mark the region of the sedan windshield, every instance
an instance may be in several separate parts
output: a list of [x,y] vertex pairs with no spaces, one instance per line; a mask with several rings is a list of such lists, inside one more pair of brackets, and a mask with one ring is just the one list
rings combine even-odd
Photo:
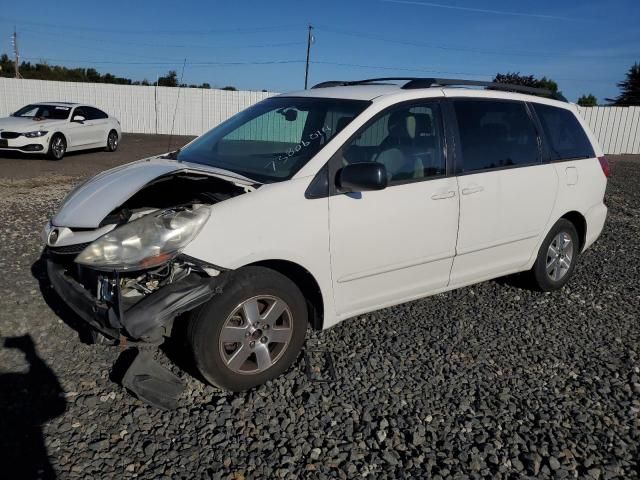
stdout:
[[71,110],[71,107],[63,106],[30,104],[20,109],[13,114],[14,117],[18,117],[38,119],[64,120],[68,118]]
[[370,104],[366,101],[320,98],[276,97],[267,99],[237,114],[197,139],[179,151],[175,158],[181,161],[204,164],[235,172],[251,179],[264,183],[276,182],[289,179],[298,171],[338,133]]

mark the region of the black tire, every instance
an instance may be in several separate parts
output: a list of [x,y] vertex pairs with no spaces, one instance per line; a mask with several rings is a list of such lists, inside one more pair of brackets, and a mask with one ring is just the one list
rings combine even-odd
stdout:
[[[223,389],[234,391],[243,391],[259,385],[280,375],[292,365],[298,356],[305,339],[308,319],[305,299],[299,289],[290,279],[271,269],[260,267],[247,267],[224,274],[229,276],[223,286],[223,293],[217,295],[204,305],[192,313],[187,332],[187,338],[193,354],[195,365],[206,381]],[[268,316],[262,317],[269,307],[267,303],[263,304],[265,309],[260,314],[260,329],[256,330],[248,337],[248,321],[240,306],[260,296],[271,297],[281,300],[288,309],[279,318],[278,322],[289,325],[290,330],[288,343],[271,343],[268,337],[283,325],[268,326]],[[239,353],[242,348],[244,355],[251,352],[241,366],[251,365],[255,362],[256,372],[237,372],[227,364],[235,353]],[[244,329],[238,335],[243,339],[237,342],[225,343],[221,342],[221,334],[226,323],[228,328]],[[257,349],[271,349],[268,358],[274,360],[271,366],[259,372]],[[240,323],[235,325],[227,324],[234,321]],[[238,310],[238,315],[231,316]],[[250,347],[252,340],[255,345]]]
[[105,151],[109,152],[113,152],[117,150],[119,143],[119,138],[117,133],[115,130],[111,130],[108,134],[107,138],[107,142],[105,147]]
[[[573,223],[566,219],[560,219],[551,229],[542,243],[538,253],[536,261],[530,273],[531,278],[537,288],[543,291],[552,291],[561,289],[569,280],[572,275],[580,253],[579,237],[576,229]],[[548,263],[554,260],[550,253],[550,246],[561,233],[570,237],[572,247],[568,269],[553,270],[553,266]],[[554,278],[559,274],[563,275],[559,278]],[[560,268],[558,263],[556,263],[556,268]],[[549,267],[552,273],[547,272]],[[565,262],[567,257],[565,252]],[[557,257],[555,261],[560,261]]]
[[49,146],[47,153],[48,158],[55,161],[62,160],[66,152],[67,145],[65,137],[61,133],[57,133],[52,136],[50,141]]

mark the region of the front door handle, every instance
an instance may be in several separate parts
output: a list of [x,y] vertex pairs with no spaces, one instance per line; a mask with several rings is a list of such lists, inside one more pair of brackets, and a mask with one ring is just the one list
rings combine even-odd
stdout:
[[438,200],[451,198],[455,196],[455,192],[453,191],[446,191],[448,192],[436,193],[430,197],[434,200]]
[[477,185],[473,185],[462,189],[462,194],[465,195],[469,195],[471,194],[480,192],[484,190],[485,189],[481,186]]

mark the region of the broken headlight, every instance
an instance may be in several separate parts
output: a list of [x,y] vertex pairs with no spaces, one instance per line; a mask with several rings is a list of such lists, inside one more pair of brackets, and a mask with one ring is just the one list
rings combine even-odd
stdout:
[[195,205],[191,208],[174,208],[152,213],[117,228],[101,237],[85,248],[76,258],[76,262],[93,268],[105,268],[117,270],[136,270],[154,267],[162,264],[175,257],[198,233],[210,215],[210,206]]

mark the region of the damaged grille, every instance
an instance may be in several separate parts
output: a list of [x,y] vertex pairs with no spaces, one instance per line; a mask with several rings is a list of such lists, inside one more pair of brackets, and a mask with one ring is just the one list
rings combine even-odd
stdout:
[[85,249],[91,242],[76,244],[57,247],[47,247],[48,252],[52,258],[57,260],[68,261],[73,259],[77,255]]

